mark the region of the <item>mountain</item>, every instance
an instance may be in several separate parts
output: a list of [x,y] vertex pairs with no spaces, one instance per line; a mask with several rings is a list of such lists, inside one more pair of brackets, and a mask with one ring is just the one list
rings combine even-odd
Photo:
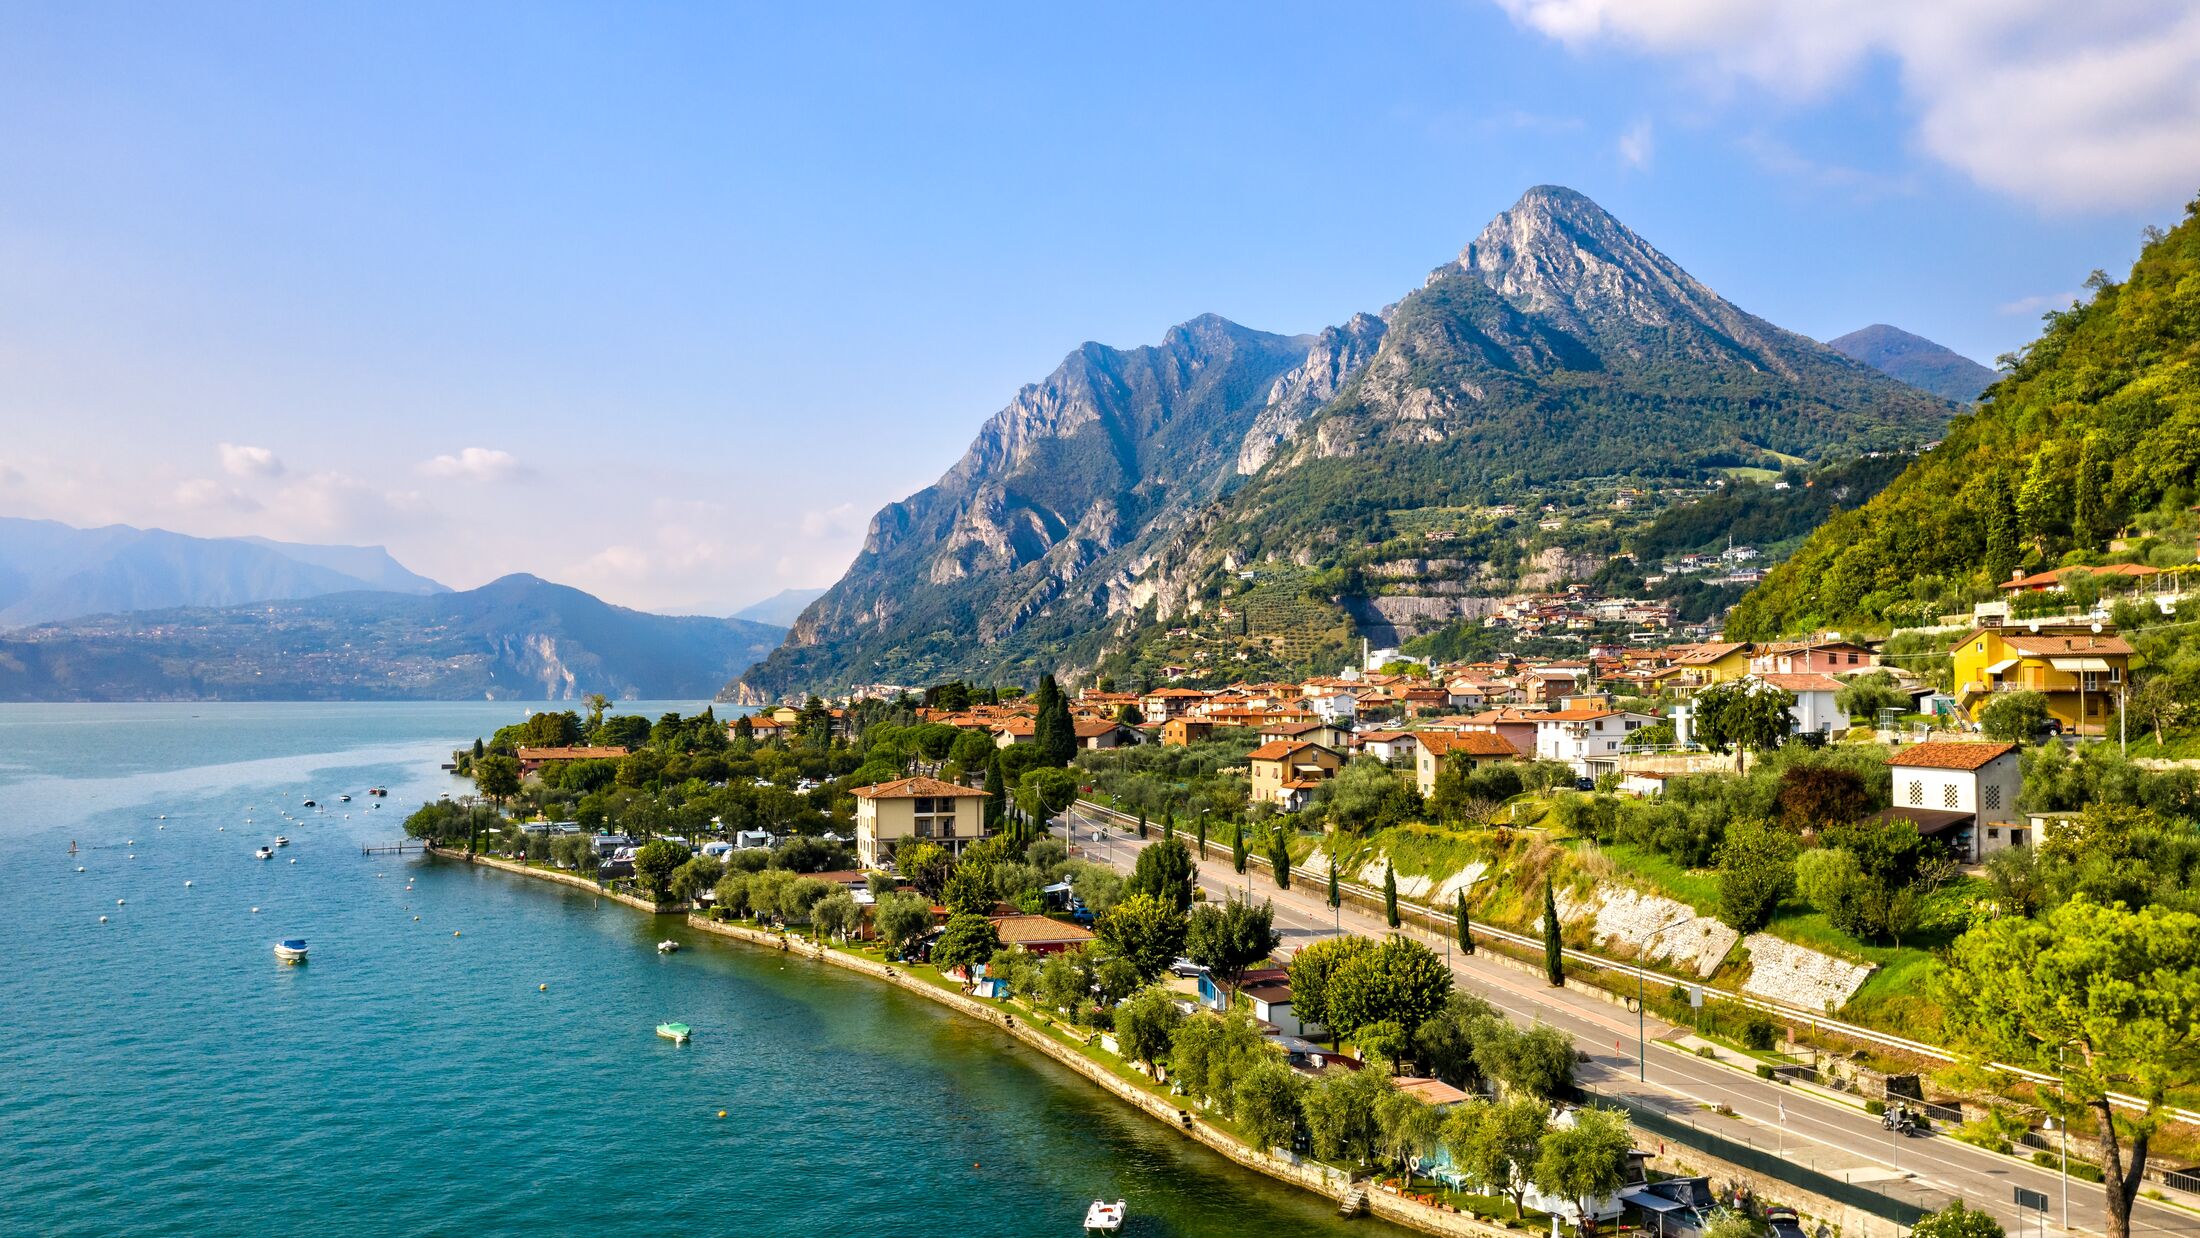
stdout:
[[443,586],[405,570],[380,547],[318,546],[244,538],[210,539],[120,525],[82,530],[53,521],[0,518],[0,628],[24,626],[98,614],[192,606],[225,606],[263,600],[300,598],[364,588],[421,594],[444,590]]
[[1886,324],[1874,324],[1827,342],[1832,349],[1901,381],[1960,404],[1970,404],[1998,377],[1992,370],[1933,341]]
[[0,636],[0,700],[577,699],[595,691],[623,700],[702,698],[772,649],[785,629],[742,620],[654,615],[609,605],[584,592],[516,574],[474,590],[417,595],[382,592],[351,592],[238,606],[105,615],[28,628]]
[[1309,337],[1272,336],[1208,316],[1172,330],[1159,347],[1120,351],[1089,343],[997,415],[940,483],[880,512],[850,572],[796,622],[787,645],[727,691],[743,700],[875,682],[916,684],[949,675],[1028,680],[1037,670],[1113,664],[1134,672],[1167,655],[1248,672],[1335,660],[1358,631],[1397,637],[1477,613],[1478,596],[1513,585],[1576,578],[1602,562],[1484,507],[1586,501],[1591,485],[1669,496],[1735,471],[1777,470],[1875,449],[1901,449],[1937,435],[1954,407],[1728,304],[1582,194],[1546,185],[1529,192],[1395,306]]
[[2166,564],[2191,561],[2193,498],[2200,481],[2200,199],[2177,227],[2150,240],[2122,284],[2099,280],[2092,301],[2055,315],[1973,412],[1954,420],[1941,444],[1921,457],[1872,501],[1825,524],[1739,604],[1729,618],[1728,635],[1748,639],[1819,629],[1915,624],[1967,608],[1971,599],[2019,570],[2028,572],[2070,561],[2096,561],[2118,545]]
[[789,627],[807,606],[826,592],[824,588],[788,588],[734,612],[732,617],[782,627]]

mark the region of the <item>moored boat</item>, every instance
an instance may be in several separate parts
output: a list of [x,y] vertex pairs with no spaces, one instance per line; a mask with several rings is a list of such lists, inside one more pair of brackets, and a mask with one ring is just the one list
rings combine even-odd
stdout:
[[656,947],[659,954],[668,954],[676,952],[680,949],[680,945],[676,940],[667,939],[659,942]]
[[278,835],[274,840],[274,845],[278,847],[285,847],[289,845],[289,841],[286,836]]
[[274,955],[287,964],[300,964],[307,961],[308,953],[307,944],[304,939],[283,939],[274,946]]
[[254,858],[261,860],[271,860],[273,857],[273,848],[264,845],[258,848],[254,854]]
[[1111,1203],[1095,1199],[1089,1206],[1085,1217],[1084,1228],[1087,1233],[1115,1233],[1121,1230],[1127,1215],[1126,1201],[1118,1200]]
[[687,1043],[691,1035],[691,1028],[687,1024],[676,1022],[665,1022],[658,1025],[655,1033],[661,1037],[682,1044]]

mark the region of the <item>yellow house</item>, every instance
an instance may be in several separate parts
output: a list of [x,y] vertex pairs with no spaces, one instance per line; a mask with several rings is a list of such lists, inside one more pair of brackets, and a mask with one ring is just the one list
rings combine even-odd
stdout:
[[1748,642],[1711,642],[1695,645],[1673,660],[1669,682],[1684,688],[1694,688],[1741,679],[1749,674],[1755,646]]
[[928,777],[919,776],[853,789],[856,800],[856,840],[859,863],[865,868],[876,868],[891,860],[896,847],[905,841],[933,842],[954,855],[986,836],[984,813],[986,796],[983,790]]
[[2114,713],[2127,678],[2132,646],[2109,631],[2095,632],[2090,624],[2008,628],[1976,628],[1951,649],[1956,704],[1975,722],[1996,692],[2035,691],[2045,694],[2049,714],[2065,731],[2101,733]]
[[1334,776],[1343,764],[1342,755],[1316,743],[1277,739],[1251,751],[1248,758],[1252,801],[1265,801],[1292,812],[1303,806],[1310,792],[1321,782]]

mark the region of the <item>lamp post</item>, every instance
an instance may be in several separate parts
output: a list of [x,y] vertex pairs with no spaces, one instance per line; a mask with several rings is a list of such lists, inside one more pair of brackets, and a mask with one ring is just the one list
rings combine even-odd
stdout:
[[2067,1166],[2068,1124],[2065,1087],[2063,1079],[2066,1047],[2068,1042],[2058,1046],[2057,1090],[2059,1106],[2065,1108],[2059,1128],[2061,1205],[2063,1229],[2067,1232],[2070,1226]]
[[[1636,967],[1638,986],[1637,1011],[1638,1015],[1638,1082],[1646,1082],[1646,1013],[1645,967],[1639,958]],[[1691,922],[1694,917],[1686,917],[1660,927],[1649,934],[1645,941],[1645,949],[1665,932]]]

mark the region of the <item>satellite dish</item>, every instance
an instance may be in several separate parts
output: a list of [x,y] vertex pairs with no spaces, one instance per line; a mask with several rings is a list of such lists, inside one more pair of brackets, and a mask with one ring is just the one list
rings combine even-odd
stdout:
[[2039,633],[2041,625],[2037,619],[2029,621],[2029,630],[2035,635]]
[[2091,631],[2096,634],[2103,632],[2103,624],[2097,620],[2091,624]]

